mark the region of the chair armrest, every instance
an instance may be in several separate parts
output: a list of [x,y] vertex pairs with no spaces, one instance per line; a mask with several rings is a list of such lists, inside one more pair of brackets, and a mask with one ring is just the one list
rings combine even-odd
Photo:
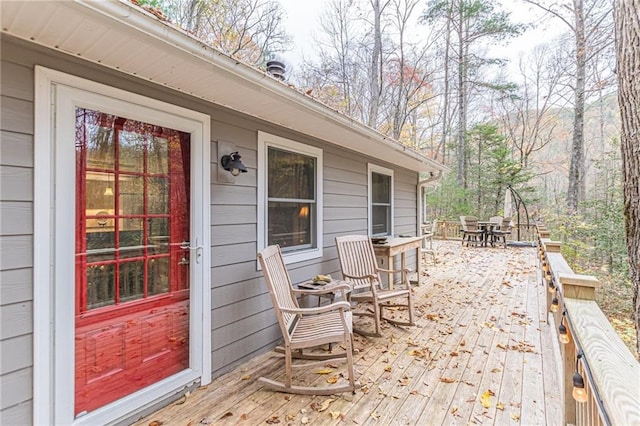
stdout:
[[343,273],[343,277],[345,278],[360,279],[364,279],[368,278],[373,281],[373,280],[377,280],[377,276],[370,274],[361,276],[349,275]]
[[319,314],[333,311],[337,310],[350,311],[351,307],[350,303],[345,301],[339,301],[331,304],[315,308],[280,308],[282,312],[287,312],[305,315]]

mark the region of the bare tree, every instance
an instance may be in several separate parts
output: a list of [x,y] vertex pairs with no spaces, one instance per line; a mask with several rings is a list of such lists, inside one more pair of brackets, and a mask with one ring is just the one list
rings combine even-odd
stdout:
[[637,76],[640,65],[640,16],[638,12],[640,8],[640,0],[617,0],[615,14],[618,90],[618,99],[620,107],[622,126],[621,148],[623,164],[624,209],[626,221],[626,234],[633,291],[634,318],[637,341],[636,352],[640,356],[640,298],[639,294],[640,284],[640,110],[637,103],[640,98],[640,81]]
[[613,30],[610,0],[573,0],[550,4],[539,0],[523,0],[534,5],[557,18],[567,26],[574,38],[574,58],[575,62],[573,90],[574,94],[574,120],[570,167],[569,172],[569,185],[567,195],[567,209],[571,214],[577,211],[579,203],[585,199],[585,161],[584,124],[586,85],[586,65],[604,50],[612,46],[612,40],[611,36]]
[[500,118],[503,130],[509,142],[514,149],[520,164],[524,169],[528,169],[531,155],[547,146],[553,139],[557,121],[552,110],[557,107],[561,99],[558,95],[560,79],[566,71],[564,67],[558,65],[564,62],[557,60],[558,56],[552,56],[547,53],[554,48],[549,45],[539,45],[528,56],[520,59],[519,64],[520,76],[518,80],[519,86],[515,93],[509,93],[501,97],[500,101],[501,107]]
[[369,115],[367,124],[371,127],[377,127],[378,115],[381,99],[383,87],[382,77],[382,68],[383,64],[382,55],[382,30],[381,23],[384,10],[389,4],[390,0],[386,0],[382,2],[379,0],[370,0],[370,4],[373,12],[373,29],[372,33],[373,41],[373,48],[371,52],[369,73],[370,71],[370,92]]
[[278,52],[286,51],[292,41],[283,29],[283,22],[284,12],[279,2],[272,0],[162,0],[161,5],[166,12],[170,20],[209,44],[226,53],[253,65],[263,65],[270,56]]
[[[469,94],[472,87],[483,83],[479,81],[473,81],[471,77],[474,72],[482,66],[492,62],[491,60],[483,57],[473,49],[482,42],[489,43],[519,34],[522,30],[521,26],[512,24],[509,19],[509,13],[496,11],[491,3],[475,0],[439,0],[430,3],[428,8],[423,17],[424,21],[432,23],[441,20],[449,20],[447,28],[451,29],[455,45],[451,45],[452,57],[457,68],[457,110],[458,114],[457,147],[457,184],[464,187],[466,179],[465,156],[465,136],[467,129],[469,98]],[[448,70],[449,64],[444,65]]]

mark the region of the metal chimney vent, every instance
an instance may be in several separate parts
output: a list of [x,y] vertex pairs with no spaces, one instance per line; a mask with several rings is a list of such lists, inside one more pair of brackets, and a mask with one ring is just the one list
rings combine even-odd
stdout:
[[272,60],[267,62],[267,72],[279,80],[284,81],[285,77],[285,64],[280,61]]

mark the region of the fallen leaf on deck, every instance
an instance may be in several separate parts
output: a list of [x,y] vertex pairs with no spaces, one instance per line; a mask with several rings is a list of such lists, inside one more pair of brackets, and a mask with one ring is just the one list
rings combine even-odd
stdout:
[[317,411],[321,412],[327,410],[329,407],[331,403],[335,401],[335,399],[329,398],[325,400],[317,410]]
[[151,421],[148,426],[159,426],[163,424],[164,423],[158,420],[153,420],[155,421]]
[[242,376],[241,379],[242,380],[248,380],[252,377],[249,375],[244,375],[246,376]]
[[228,417],[232,417],[233,415],[233,413],[231,412],[228,412],[224,413],[221,417],[221,419],[228,418]]
[[280,422],[280,420],[278,416],[273,416],[265,421],[267,422],[265,423],[270,424],[279,424]]
[[457,412],[458,411],[458,407],[457,406],[453,406],[451,409],[451,414],[455,415]]
[[513,413],[512,412],[511,417],[514,421],[519,421],[520,419],[520,415],[515,413]]
[[483,407],[486,408],[490,408],[491,406],[491,392],[490,390],[486,390],[481,396],[480,401]]
[[317,374],[324,375],[333,373],[334,370],[329,368],[325,368],[327,369],[323,369],[317,370],[313,373]]
[[245,413],[244,413],[240,416],[241,420],[246,421],[248,418],[247,414]]
[[287,415],[286,413],[285,419],[286,421],[290,421],[296,418],[297,417],[297,413],[288,413]]
[[458,352],[452,351],[450,354],[450,356],[455,357],[459,356]]
[[343,417],[342,413],[338,411],[330,411],[329,414],[333,420],[335,420]]
[[392,366],[386,366],[384,369],[385,372],[391,372],[392,370]]
[[501,349],[506,350],[507,348],[504,344],[498,343],[496,346]]
[[501,369],[499,368],[494,368],[490,371],[493,373],[496,373],[501,372]]
[[427,355],[421,350],[417,349],[413,349],[409,351],[409,355],[412,356],[424,358]]
[[440,381],[446,383],[454,383],[457,381],[454,379],[446,377],[442,377],[441,379],[440,377]]
[[370,416],[373,418],[377,420],[380,416],[378,413],[374,411]]
[[326,378],[326,382],[330,384],[334,384],[337,383],[338,379],[338,377],[337,376],[333,376],[327,379]]
[[496,408],[500,410],[504,410],[505,405],[503,404],[505,403],[500,402],[496,404]]

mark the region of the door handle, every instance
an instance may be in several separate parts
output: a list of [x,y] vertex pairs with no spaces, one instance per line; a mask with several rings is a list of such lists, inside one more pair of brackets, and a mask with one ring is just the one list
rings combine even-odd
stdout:
[[191,246],[189,241],[184,241],[180,244],[180,248],[184,250],[196,251],[195,252],[195,259],[196,263],[200,263],[203,249],[203,247],[198,245],[198,240],[196,237],[196,242],[195,246]]

